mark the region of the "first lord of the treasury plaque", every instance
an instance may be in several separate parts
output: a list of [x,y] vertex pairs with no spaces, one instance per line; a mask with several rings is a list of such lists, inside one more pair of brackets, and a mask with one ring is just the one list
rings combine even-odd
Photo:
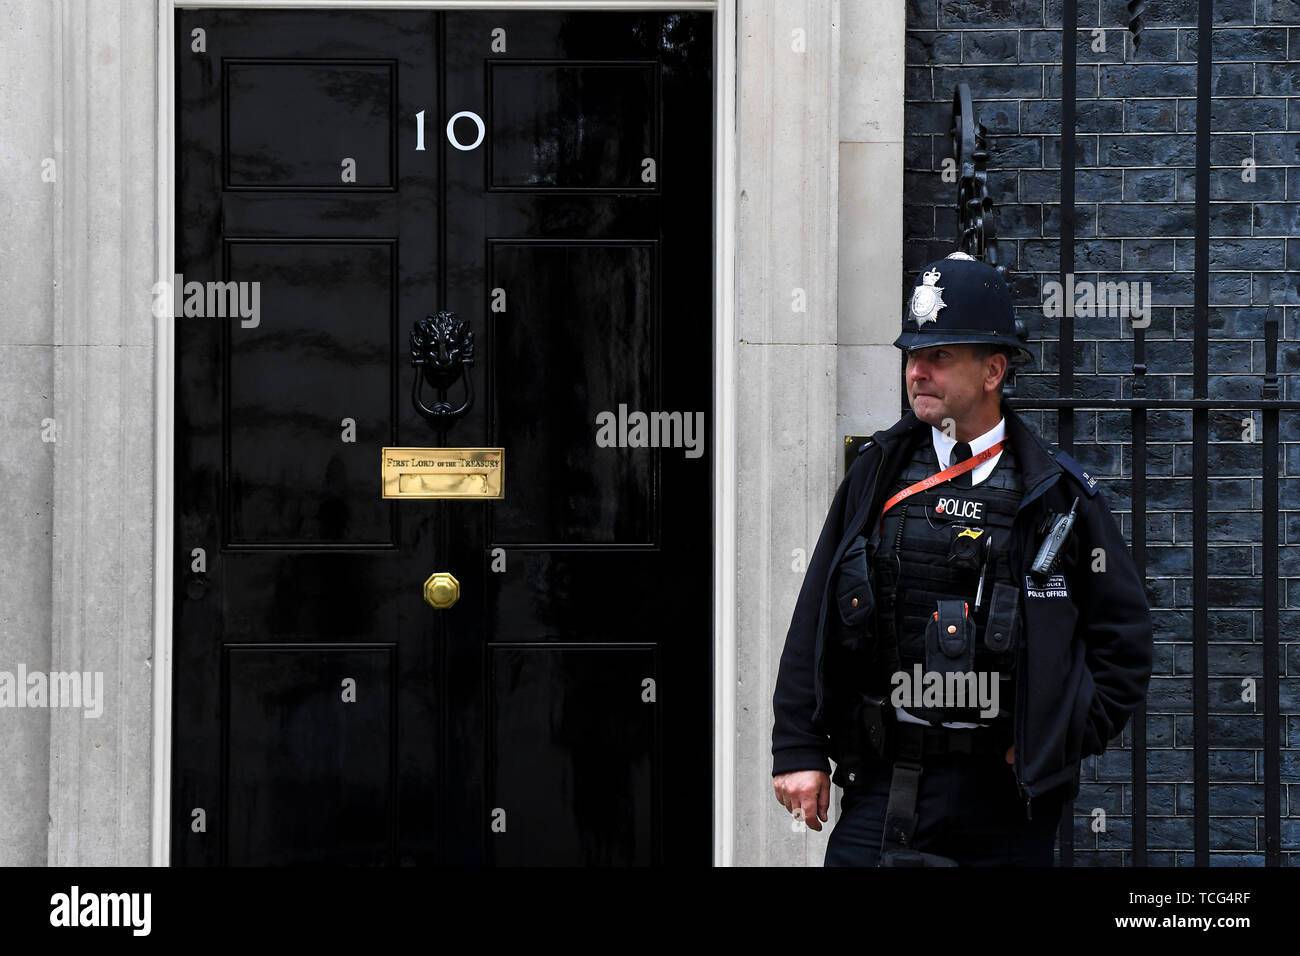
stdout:
[[500,499],[504,497],[503,476],[504,448],[441,448],[382,447],[381,452],[382,497],[392,499]]

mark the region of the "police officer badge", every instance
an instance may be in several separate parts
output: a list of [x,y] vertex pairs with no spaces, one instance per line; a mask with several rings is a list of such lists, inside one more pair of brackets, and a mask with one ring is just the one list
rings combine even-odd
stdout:
[[938,270],[930,269],[922,276],[924,284],[915,288],[910,305],[910,314],[919,327],[928,322],[937,322],[937,312],[948,304],[942,300],[943,289],[936,284],[942,275]]

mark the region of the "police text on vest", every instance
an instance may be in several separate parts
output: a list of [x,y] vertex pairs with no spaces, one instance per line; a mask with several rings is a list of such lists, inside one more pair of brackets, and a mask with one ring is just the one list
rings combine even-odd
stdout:
[[978,521],[984,518],[984,502],[950,497],[940,497],[935,508],[936,513],[951,518],[964,518]]
[[1044,585],[1038,585],[1030,576],[1026,576],[1025,595],[1029,598],[1045,599],[1050,598],[1069,598],[1069,592],[1064,576],[1058,573],[1052,575]]

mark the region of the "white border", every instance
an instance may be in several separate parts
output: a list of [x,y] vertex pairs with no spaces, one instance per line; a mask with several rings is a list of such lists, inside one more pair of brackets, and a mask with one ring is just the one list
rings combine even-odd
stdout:
[[714,697],[713,865],[730,867],[734,862],[736,755],[736,679],[737,657],[735,613],[736,569],[736,476],[737,338],[735,332],[735,267],[738,232],[737,194],[737,36],[738,0],[722,0],[716,5],[714,73],[715,96],[714,251],[714,492],[713,496],[714,584]]
[[[173,469],[174,358],[172,322],[162,318],[155,324],[155,471],[153,647],[153,725],[151,865],[169,866],[172,727],[173,518],[174,508]],[[174,18],[172,0],[156,0],[158,17],[157,67],[156,224],[157,279],[170,283],[174,275],[174,189],[173,59],[172,24]]]
[[[174,274],[174,70],[173,11],[200,8],[289,9],[409,9],[426,10],[497,9],[658,11],[715,10],[714,57],[715,168],[714,175],[714,367],[713,518],[714,555],[713,660],[714,686],[713,767],[713,863],[725,866],[734,862],[735,728],[735,468],[736,363],[734,269],[736,250],[736,0],[602,0],[596,3],[579,0],[365,0],[156,0],[158,19],[157,66],[157,212],[156,255],[158,277],[169,282]],[[172,323],[159,321],[155,341],[155,460],[153,674],[153,782],[151,864],[165,867],[170,861],[172,711],[173,515],[174,340]]]

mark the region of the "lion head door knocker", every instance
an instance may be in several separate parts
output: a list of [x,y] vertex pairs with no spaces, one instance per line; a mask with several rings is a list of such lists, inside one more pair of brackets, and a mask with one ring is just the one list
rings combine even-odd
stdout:
[[[474,358],[473,334],[467,324],[450,311],[440,311],[417,322],[410,333],[411,362],[416,371],[412,392],[412,402],[417,411],[437,430],[444,430],[471,407],[473,399],[472,386],[469,370]],[[463,376],[465,384],[465,400],[458,408],[447,400],[447,392]],[[437,391],[437,400],[430,406],[425,404],[420,394],[426,383]]]

